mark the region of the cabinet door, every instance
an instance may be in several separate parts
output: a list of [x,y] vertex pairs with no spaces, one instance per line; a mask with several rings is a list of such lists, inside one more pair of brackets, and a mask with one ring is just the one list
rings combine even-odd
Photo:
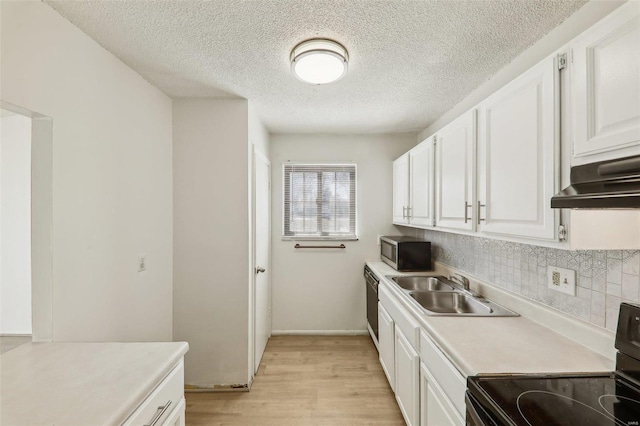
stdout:
[[419,424],[419,356],[400,330],[396,326],[395,333],[395,366],[396,384],[395,391],[398,404],[408,426]]
[[394,347],[395,343],[394,330],[394,322],[381,303],[378,303],[378,317],[379,333],[378,337],[379,349],[379,359],[386,376],[393,391],[395,391],[395,355]]
[[433,214],[434,163],[433,152],[433,137],[430,137],[414,148],[409,152],[410,166],[410,179],[409,183],[410,199],[409,208],[410,224],[421,227],[426,226],[433,226],[434,221]]
[[409,154],[407,153],[393,161],[393,223],[400,224],[408,224],[409,222],[408,210],[409,204]]
[[464,421],[439,387],[428,370],[425,364],[421,362],[420,367],[420,426],[464,425]]
[[475,159],[476,129],[476,111],[472,110],[463,115],[437,133],[436,148],[436,226],[461,229],[472,230],[475,222],[473,218]]
[[626,147],[640,145],[640,7],[636,1],[630,1],[618,9],[575,39],[572,45],[572,60],[569,66],[571,73],[572,128],[573,132],[574,156],[579,157]]
[[556,211],[550,208],[550,199],[556,193],[558,178],[555,166],[558,128],[558,87],[557,82],[558,74],[556,59],[552,57],[538,64],[488,98],[479,106],[478,139],[478,166],[479,186],[478,201],[475,207],[479,230],[483,232],[552,240],[555,236]]

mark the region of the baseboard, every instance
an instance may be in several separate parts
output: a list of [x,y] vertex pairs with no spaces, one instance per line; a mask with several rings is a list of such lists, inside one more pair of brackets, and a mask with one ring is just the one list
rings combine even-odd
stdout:
[[246,385],[220,385],[204,386],[200,386],[185,384],[184,389],[185,392],[249,392],[249,386],[245,384]]
[[368,330],[272,330],[272,336],[297,335],[307,335],[330,336],[342,336],[369,335]]

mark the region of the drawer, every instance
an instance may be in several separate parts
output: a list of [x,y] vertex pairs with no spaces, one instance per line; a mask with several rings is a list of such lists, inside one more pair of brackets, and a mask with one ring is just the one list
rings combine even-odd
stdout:
[[466,380],[451,363],[441,351],[424,332],[420,332],[420,358],[434,378],[445,395],[453,404],[459,413],[464,417],[466,411],[465,402]]
[[379,299],[381,303],[392,318],[396,325],[402,332],[411,345],[416,349],[419,347],[420,326],[417,322],[411,315],[395,298],[384,286],[379,286]]
[[178,406],[184,397],[184,367],[182,359],[178,364],[158,386],[153,391],[124,423],[125,426],[153,425],[161,425],[165,422]]
[[171,414],[170,413],[165,423],[161,426],[185,426],[185,417],[186,401],[184,397],[183,397],[177,407],[176,406]]

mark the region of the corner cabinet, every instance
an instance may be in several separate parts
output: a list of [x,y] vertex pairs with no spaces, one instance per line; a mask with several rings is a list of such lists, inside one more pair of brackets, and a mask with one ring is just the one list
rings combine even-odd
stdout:
[[430,137],[393,162],[393,224],[408,225],[418,227],[428,227],[433,225],[433,151],[434,147],[433,142],[434,138]]
[[559,71],[556,58],[552,57],[538,64],[495,93],[479,105],[478,116],[478,199],[474,208],[479,232],[553,240],[555,236],[557,210],[551,209],[549,200],[557,192],[559,185],[555,165],[559,164],[558,147],[558,108],[559,98],[558,83]]
[[576,158],[640,145],[640,4],[636,1],[629,1],[576,38],[571,44],[570,64],[573,154]]
[[436,209],[436,226],[439,227],[469,230],[474,230],[473,205],[474,205],[476,132],[476,110],[471,110],[454,121],[438,132],[435,151],[435,165],[436,177],[435,181]]

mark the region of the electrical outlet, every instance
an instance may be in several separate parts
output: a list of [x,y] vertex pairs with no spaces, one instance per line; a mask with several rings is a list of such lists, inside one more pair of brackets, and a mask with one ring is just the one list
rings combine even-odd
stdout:
[[141,272],[146,271],[146,254],[139,254],[138,257],[138,272]]
[[576,271],[552,266],[547,266],[547,274],[548,288],[567,294],[574,296],[576,295]]

